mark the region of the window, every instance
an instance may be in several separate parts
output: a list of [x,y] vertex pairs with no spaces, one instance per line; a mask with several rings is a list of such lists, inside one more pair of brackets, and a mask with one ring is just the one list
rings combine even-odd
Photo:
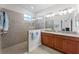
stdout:
[[28,21],[32,21],[32,16],[25,14],[24,15],[24,20]]

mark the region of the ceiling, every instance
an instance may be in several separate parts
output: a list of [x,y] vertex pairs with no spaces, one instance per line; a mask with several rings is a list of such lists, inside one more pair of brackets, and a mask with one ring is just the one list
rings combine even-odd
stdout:
[[[31,13],[31,14],[40,13],[40,12],[44,12],[45,10],[47,10],[46,12],[51,11],[47,9],[51,9],[52,12],[54,8],[56,10],[58,8],[60,9],[60,6],[62,9],[63,7],[68,7],[68,6],[75,6],[70,4],[65,4],[65,5],[63,5],[61,4],[59,5],[59,4],[2,4],[2,5],[0,4],[0,7],[3,7],[3,8],[10,9],[10,10],[17,11],[17,12],[22,12],[24,14],[24,13],[28,13],[29,14]],[[51,8],[52,8],[52,9]]]
[[53,6],[55,4],[20,4],[22,5],[18,5],[18,6],[28,10],[35,13],[39,12],[45,9]]
[[8,7],[20,10],[22,9],[27,10],[34,13],[37,13],[45,9],[53,6],[55,4],[3,4],[5,5],[0,5],[0,6],[4,6],[2,7],[6,6],[8,9]]

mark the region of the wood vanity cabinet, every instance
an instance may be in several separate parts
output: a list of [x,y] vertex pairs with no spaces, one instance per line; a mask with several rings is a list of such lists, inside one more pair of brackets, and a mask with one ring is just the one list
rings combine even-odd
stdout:
[[59,35],[56,34],[44,33],[42,31],[41,36],[41,43],[46,46],[53,48],[62,52],[70,54],[78,54],[79,52],[79,38],[67,36]]
[[50,34],[42,33],[41,36],[41,42],[42,44],[52,48],[53,46],[53,40],[52,36],[54,35]]

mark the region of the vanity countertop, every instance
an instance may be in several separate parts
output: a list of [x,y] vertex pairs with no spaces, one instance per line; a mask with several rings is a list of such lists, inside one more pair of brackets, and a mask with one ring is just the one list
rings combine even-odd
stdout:
[[67,36],[74,37],[78,37],[79,39],[79,33],[71,32],[62,32],[64,31],[57,32],[49,30],[48,31],[46,30],[47,31],[43,31],[41,32],[47,33],[59,35]]

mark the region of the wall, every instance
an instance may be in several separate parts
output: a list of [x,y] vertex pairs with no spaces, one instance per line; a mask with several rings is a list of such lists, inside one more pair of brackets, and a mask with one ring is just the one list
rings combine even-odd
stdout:
[[[24,15],[20,13],[9,10],[5,9],[2,9],[7,12],[9,19],[9,28],[8,32],[7,36],[8,34],[7,39],[3,39],[2,42],[2,48],[4,48],[15,45],[16,44],[23,42],[27,40],[27,32],[26,31],[28,27],[27,28],[24,20]],[[4,38],[5,38],[5,37],[4,36]]]
[[44,29],[44,19],[36,19],[38,20],[34,20],[32,24],[35,28],[36,29]]

